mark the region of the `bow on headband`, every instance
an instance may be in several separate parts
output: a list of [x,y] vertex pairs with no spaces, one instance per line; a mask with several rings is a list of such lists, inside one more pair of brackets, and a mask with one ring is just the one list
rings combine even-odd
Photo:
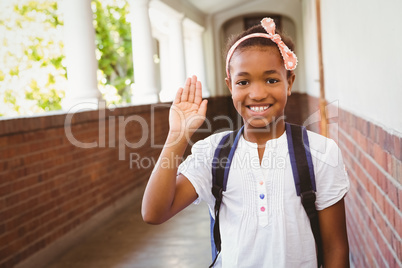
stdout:
[[276,43],[278,47],[284,61],[285,69],[288,70],[295,70],[297,63],[297,58],[295,54],[290,50],[282,40],[280,35],[275,33],[276,26],[274,22],[271,18],[264,18],[261,22],[261,24],[267,33],[253,33],[243,37],[236,42],[230,49],[227,56],[226,61],[226,69],[227,77],[230,78],[229,67],[229,63],[232,56],[235,50],[239,44],[246,40],[250,38],[259,37],[267,38],[271,40]]

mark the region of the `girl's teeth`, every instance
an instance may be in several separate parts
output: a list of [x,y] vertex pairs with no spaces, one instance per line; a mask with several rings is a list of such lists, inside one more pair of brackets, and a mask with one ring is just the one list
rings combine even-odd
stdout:
[[254,107],[256,106],[251,106],[250,109],[255,112],[262,112],[268,109],[270,107],[268,106],[262,106]]

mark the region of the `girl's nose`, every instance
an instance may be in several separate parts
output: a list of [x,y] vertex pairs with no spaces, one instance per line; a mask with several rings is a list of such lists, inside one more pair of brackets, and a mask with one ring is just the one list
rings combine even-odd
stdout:
[[269,94],[268,90],[265,85],[257,84],[256,84],[251,87],[250,88],[249,97],[254,100],[259,101],[265,99]]

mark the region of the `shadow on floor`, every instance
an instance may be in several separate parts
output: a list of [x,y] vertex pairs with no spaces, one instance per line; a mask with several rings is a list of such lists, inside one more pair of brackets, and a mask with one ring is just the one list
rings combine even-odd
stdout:
[[156,226],[145,224],[142,220],[140,212],[140,203],[134,207],[127,208],[103,226],[95,231],[81,242],[46,268],[159,268],[163,267],[190,268],[208,267],[211,261],[209,227],[209,218],[208,209],[205,204],[191,205],[166,223]]

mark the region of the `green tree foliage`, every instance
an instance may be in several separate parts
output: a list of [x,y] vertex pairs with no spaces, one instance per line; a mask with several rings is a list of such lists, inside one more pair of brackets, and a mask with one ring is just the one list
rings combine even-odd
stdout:
[[101,72],[101,84],[110,85],[116,88],[118,95],[122,97],[121,102],[125,103],[130,102],[131,95],[130,86],[132,82],[133,75],[132,54],[131,29],[127,19],[129,8],[128,4],[126,0],[107,0],[109,1],[92,0],[92,7],[94,14],[94,23],[96,31],[96,41],[97,49],[98,67]]
[[63,53],[62,31],[63,22],[57,1],[31,0],[22,0],[18,1],[3,1],[0,8],[0,42],[2,46],[0,57],[3,63],[0,67],[0,114],[7,116],[27,115],[61,109],[60,103],[66,87],[66,70],[62,63],[64,58]]
[[[64,47],[62,31],[63,23],[62,11],[59,4],[62,0],[9,0],[0,2],[0,58],[3,62],[0,66],[0,116],[9,116],[28,115],[61,109],[61,102],[67,89],[67,73],[65,64]],[[133,73],[131,47],[131,36],[130,25],[126,20],[129,9],[126,0],[93,0],[94,24],[96,31],[97,58],[99,67],[98,74],[99,88],[107,102],[117,104],[130,102],[130,86],[132,82]]]

